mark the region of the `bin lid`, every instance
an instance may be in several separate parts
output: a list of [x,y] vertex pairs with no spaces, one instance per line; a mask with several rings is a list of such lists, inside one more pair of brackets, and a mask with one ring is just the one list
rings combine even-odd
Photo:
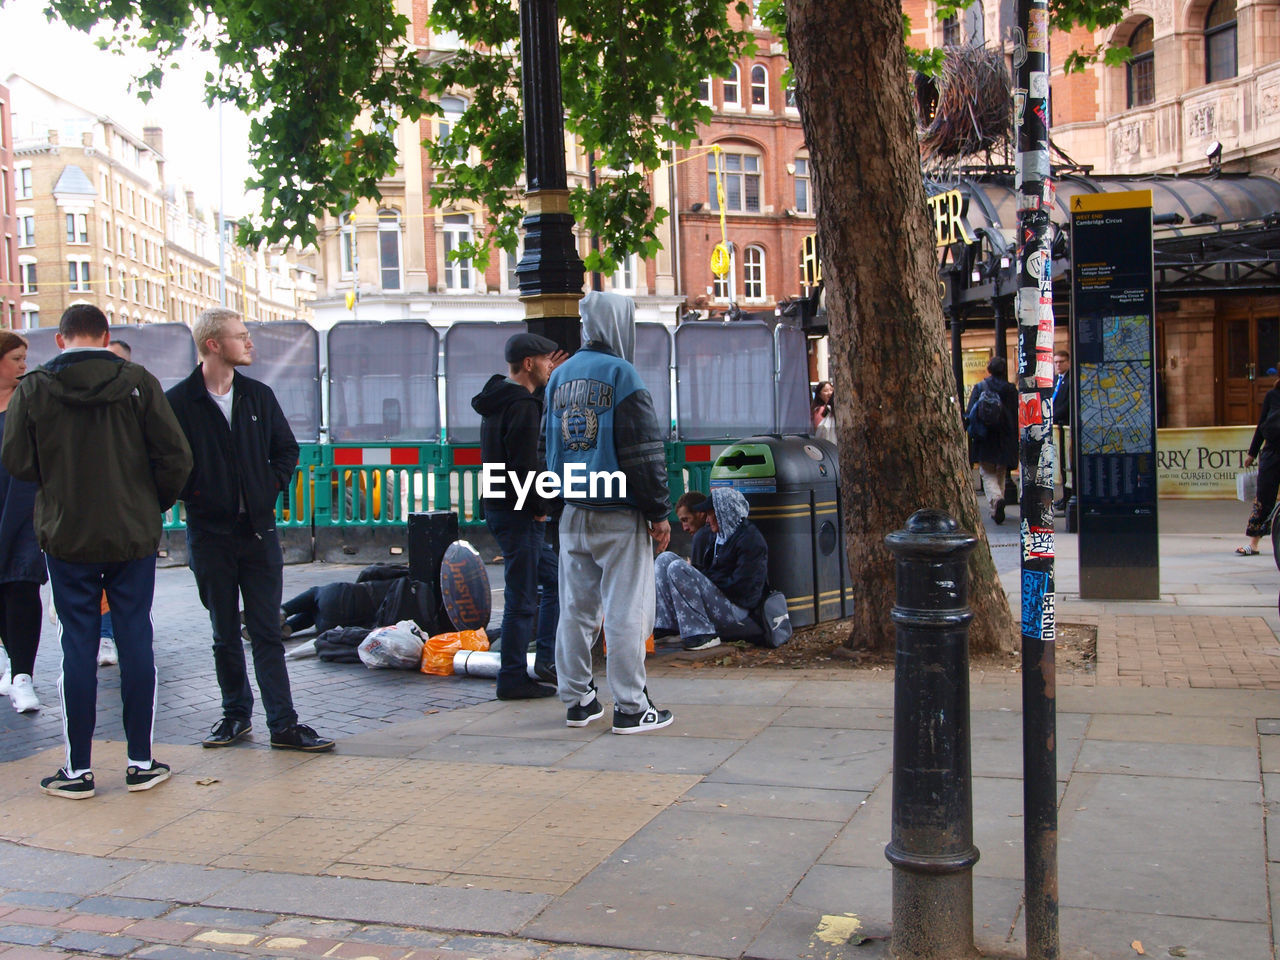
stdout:
[[733,486],[745,492],[777,492],[779,488],[788,489],[838,483],[839,475],[834,444],[802,435],[791,436],[759,436],[747,438],[726,448],[717,459],[711,471],[711,486]]

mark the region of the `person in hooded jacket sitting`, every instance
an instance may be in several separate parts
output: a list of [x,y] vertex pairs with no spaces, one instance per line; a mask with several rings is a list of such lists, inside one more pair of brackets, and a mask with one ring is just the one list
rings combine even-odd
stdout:
[[702,572],[670,552],[661,554],[655,562],[656,596],[655,634],[679,634],[684,650],[701,650],[719,645],[722,635],[730,637],[758,635],[760,629],[751,616],[763,600],[767,580],[768,547],[761,533],[747,518],[749,504],[738,490],[717,486],[708,499],[689,508],[695,512],[704,512],[715,539],[711,562]]

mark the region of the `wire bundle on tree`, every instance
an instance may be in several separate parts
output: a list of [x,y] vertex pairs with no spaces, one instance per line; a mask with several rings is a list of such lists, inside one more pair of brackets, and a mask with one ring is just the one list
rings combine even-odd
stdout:
[[922,154],[926,164],[944,166],[963,158],[986,154],[988,164],[992,150],[1009,143],[1012,133],[1012,97],[1011,84],[1001,51],[990,47],[961,46],[947,48],[941,76],[933,83],[934,89],[922,91],[921,78],[917,78],[917,102],[920,112]]

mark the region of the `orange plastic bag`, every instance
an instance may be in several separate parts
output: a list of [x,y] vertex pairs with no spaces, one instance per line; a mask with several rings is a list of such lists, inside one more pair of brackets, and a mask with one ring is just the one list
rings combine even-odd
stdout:
[[448,676],[453,674],[453,656],[460,650],[488,651],[489,647],[487,635],[484,629],[445,633],[430,637],[424,645],[421,672],[425,674]]

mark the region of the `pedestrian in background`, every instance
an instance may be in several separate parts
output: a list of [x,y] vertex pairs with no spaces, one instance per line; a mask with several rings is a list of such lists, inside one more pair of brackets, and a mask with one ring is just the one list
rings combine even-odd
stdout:
[[1059,453],[1058,461],[1063,479],[1063,494],[1061,500],[1054,507],[1060,512],[1065,512],[1067,504],[1072,497],[1074,479],[1070,445],[1066,443],[1064,431],[1071,427],[1072,397],[1070,381],[1070,352],[1064,348],[1060,348],[1054,352],[1055,382],[1051,399],[1052,403],[1052,424],[1056,428]]
[[653,629],[655,594],[653,543],[662,551],[670,540],[668,491],[663,436],[649,393],[632,363],[635,345],[635,304],[629,297],[592,291],[580,300],[584,346],[553,372],[547,388],[546,440],[548,469],[564,478],[567,463],[581,464],[585,475],[620,471],[626,478],[625,496],[601,483],[584,498],[566,498],[560,524],[560,617],[556,653],[560,698],[567,705],[566,724],[583,727],[604,714],[592,677],[592,646],[602,622],[608,647],[607,676],[614,700],[613,733],[641,733],[669,726],[673,714],[654,705],[646,688],[645,644]]
[[[470,403],[481,416],[481,456],[484,463],[500,464],[505,480],[502,496],[484,499],[486,524],[502,551],[504,570],[504,606],[501,630],[501,663],[495,690],[499,700],[531,699],[555,696],[555,631],[539,621],[538,582],[558,575],[558,571],[546,565],[544,547],[548,516],[552,508],[531,486],[521,504],[509,474],[514,474],[523,485],[546,470],[542,445],[543,390],[551,373],[551,357],[558,349],[554,341],[531,333],[519,333],[507,340],[504,353],[508,374],[494,374]],[[527,652],[536,635],[535,680],[528,677]]]
[[996,355],[987,364],[988,377],[973,387],[967,409],[966,422],[970,438],[970,462],[978,465],[985,495],[994,521],[1003,525],[1006,511],[1005,488],[1009,470],[1018,466],[1018,402],[1016,389],[1007,379],[1007,360]]
[[[0,464],[0,639],[3,643],[0,656],[5,658],[0,667],[0,692],[8,693],[13,708],[20,714],[39,710],[40,704],[33,685],[34,667],[40,638],[42,606],[38,589],[47,579],[45,559],[37,543],[33,520],[36,484],[13,478]],[[15,333],[0,330],[0,428],[2,432],[10,402],[26,369],[27,341]]]
[[274,393],[264,384],[243,375],[238,369],[253,362],[252,338],[238,312],[220,306],[201,311],[192,327],[200,362],[188,378],[167,392],[176,416],[191,445],[194,467],[181,495],[186,507],[188,554],[201,601],[210,614],[215,668],[222,697],[222,717],[203,740],[204,747],[223,747],[234,743],[250,733],[253,701],[241,635],[240,600],[244,599],[244,619],[273,748],[315,752],[331,750],[335,743],[297,720],[284,655],[281,614],[283,557],[276,529],[275,508],[279,495],[292,480],[299,456],[298,446]]
[[1246,535],[1251,539],[1247,546],[1236,548],[1236,554],[1247,556],[1258,555],[1261,538],[1270,534],[1276,506],[1277,491],[1280,486],[1280,437],[1277,429],[1280,425],[1280,379],[1277,379],[1264,397],[1261,413],[1244,462],[1245,469],[1258,462],[1257,488],[1251,513],[1246,526]]
[[812,436],[836,443],[836,427],[833,398],[834,394],[834,388],[832,382],[823,380],[815,386],[811,407]]
[[107,317],[95,306],[77,303],[63,313],[56,338],[61,354],[23,378],[8,407],[0,459],[14,477],[38,484],[34,517],[36,536],[45,554],[61,633],[63,730],[67,748],[64,766],[40,782],[43,792],[71,799],[93,797],[95,790],[90,758],[95,724],[101,593],[106,589],[118,627],[123,718],[127,744],[126,786],[131,791],[147,790],[169,778],[170,769],[152,756],[152,726],[157,687],[151,614],[162,512],[172,505],[191,469],[191,451],[156,378],[140,366],[120,359],[106,349],[109,339]]

